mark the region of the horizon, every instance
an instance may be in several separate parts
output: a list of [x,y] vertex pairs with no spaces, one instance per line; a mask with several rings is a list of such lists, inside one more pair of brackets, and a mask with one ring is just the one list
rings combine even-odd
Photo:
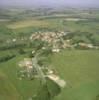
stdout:
[[69,7],[67,6],[72,7],[94,7],[98,8],[99,6],[99,0],[82,0],[84,1],[78,0],[9,0],[11,1],[7,0],[0,0],[0,7],[12,7],[10,6],[17,7],[38,7],[42,6],[53,7]]

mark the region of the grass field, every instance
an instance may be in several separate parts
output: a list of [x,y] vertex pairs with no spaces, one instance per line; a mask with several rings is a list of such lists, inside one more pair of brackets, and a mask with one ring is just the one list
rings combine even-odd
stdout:
[[77,51],[73,50],[75,51],[64,51],[61,53],[53,56],[51,60],[52,60],[52,66],[56,69],[63,79],[67,82],[67,86],[58,97],[55,98],[55,100],[95,100],[95,98],[99,93],[99,62],[98,63],[99,57],[99,51],[83,51],[75,50]]
[[[67,86],[63,89],[59,96],[58,96],[53,99],[58,100],[95,100],[96,95],[98,95],[99,93],[99,55],[99,51],[91,50],[89,51],[85,50],[73,50],[69,51],[67,50],[65,51],[60,52],[62,53],[52,55],[50,58],[52,67],[56,69],[57,70],[59,75],[67,82]],[[31,80],[33,81],[27,80],[19,80],[16,73],[17,73],[18,67],[18,62],[24,58],[25,56],[26,55],[22,55],[20,56],[18,55],[17,57],[10,60],[4,63],[0,63],[0,100],[12,100],[13,97],[13,100],[26,100],[30,97],[36,94],[39,88],[40,84],[39,85],[39,80]]]
[[[17,58],[10,60],[5,63],[1,63],[0,66],[0,72],[2,69],[2,73],[5,73],[5,77],[7,77],[7,80],[5,80],[5,84],[3,87],[1,82],[0,89],[1,87],[0,92],[3,92],[4,90],[4,88],[9,90],[7,90],[7,91],[3,93],[2,98],[5,98],[1,100],[10,100],[11,100],[13,96],[14,95],[15,95],[16,97],[12,99],[15,100],[26,100],[30,97],[34,95],[38,89],[39,85],[39,84],[38,80],[32,81],[28,80],[24,80],[20,81],[17,76],[18,66],[19,68],[18,63],[19,61],[23,59],[23,56],[19,57],[15,57]],[[11,94],[11,96],[8,94],[10,93],[13,94],[12,96]],[[7,99],[8,97],[7,96],[9,95],[10,97],[9,98],[9,99]],[[9,86],[10,83],[10,88]]]
[[14,100],[18,100],[19,98],[19,94],[16,89],[15,87],[10,81],[6,75],[5,76],[3,72],[3,75],[1,71],[0,74],[0,99],[3,100],[9,100],[13,99]]

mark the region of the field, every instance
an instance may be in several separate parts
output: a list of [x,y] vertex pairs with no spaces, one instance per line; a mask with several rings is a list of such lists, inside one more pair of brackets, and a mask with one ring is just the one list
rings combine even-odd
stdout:
[[7,26],[9,27],[7,28],[16,29],[21,28],[30,27],[33,26],[31,27],[35,26],[33,27],[38,27],[42,26],[40,27],[48,26],[48,23],[44,21],[36,20],[32,19],[34,20],[31,19],[31,20],[20,21],[12,24]]
[[[94,19],[90,19],[82,20],[82,17],[81,20],[76,21],[70,20],[68,20],[69,18],[60,17],[58,18],[47,18],[43,19],[45,18],[37,19],[30,19],[14,22],[13,22],[9,24],[9,23],[6,25],[8,28],[13,30],[14,32],[19,33],[25,32],[30,33],[34,32],[34,30],[36,31],[43,30],[58,31],[62,31],[62,30],[66,31],[75,32],[79,31],[82,32],[86,32],[93,33],[93,34],[99,31],[98,27],[99,27],[98,21],[94,21]],[[71,18],[70,16],[70,19],[73,19],[73,15]]]
[[78,99],[83,100],[95,100],[95,98],[99,93],[99,66],[98,68],[99,64],[98,60],[99,58],[99,51],[86,51],[86,50],[84,51],[80,50],[82,51],[77,51],[73,50],[75,51],[64,51],[61,53],[57,55],[54,55],[51,60],[52,60],[52,66],[56,69],[57,69],[61,76],[62,77],[64,78],[67,83],[67,86],[62,92],[55,100],[80,100]]
[[[95,98],[99,93],[99,66],[98,68],[99,62],[98,63],[99,57],[99,51],[89,51],[85,50],[85,51],[80,50],[76,51],[74,50],[70,51],[66,50],[56,55],[56,54],[52,56],[50,58],[52,62],[51,64],[58,72],[61,77],[67,82],[67,86],[62,91],[59,96],[54,99],[57,100],[67,100],[65,99],[72,100],[79,100],[80,97],[80,100],[95,100]],[[1,63],[0,66],[0,95],[0,99],[5,100],[11,100],[13,97],[13,100],[25,100],[36,93],[39,87],[39,80],[19,80],[16,73],[17,73],[18,67],[18,61],[22,60],[25,55],[21,55],[23,56],[18,56],[4,63]]]
[[[1,92],[0,94],[3,94],[0,96],[0,100],[2,97],[2,100],[12,100],[10,99],[17,100],[26,100],[33,95],[34,95],[34,93],[38,90],[39,84],[38,80],[34,81],[25,80],[21,81],[19,80],[17,75],[18,67],[19,67],[18,65],[18,61],[22,60],[23,57],[16,57],[16,58],[9,61],[5,63],[1,63],[0,65],[0,69],[1,71],[5,76],[6,77],[1,76],[0,85],[0,91],[1,89],[0,93]],[[1,83],[3,79],[5,84]],[[5,91],[7,92],[4,92]]]

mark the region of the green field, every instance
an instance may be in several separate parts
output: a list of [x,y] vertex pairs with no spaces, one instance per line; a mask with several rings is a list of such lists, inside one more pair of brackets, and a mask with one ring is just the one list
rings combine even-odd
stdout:
[[[99,60],[99,51],[89,50],[91,51],[83,50],[73,50],[69,51],[68,50],[64,51],[60,52],[62,53],[52,55],[49,59],[52,61],[51,65],[56,69],[58,73],[67,83],[66,87],[62,91],[58,96],[53,99],[58,100],[80,100],[95,100],[95,98],[99,93]],[[22,55],[3,63],[0,63],[0,100],[26,100],[30,97],[36,94],[39,89],[40,84],[39,81],[40,80],[22,80],[22,81],[18,79],[17,74],[18,66],[18,62],[24,58],[25,56],[26,55]]]
[[[27,100],[30,97],[34,95],[33,93],[35,93],[38,90],[38,87],[39,87],[39,83],[37,79],[36,81],[23,80],[21,81],[18,79],[17,72],[18,71],[18,68],[19,66],[18,66],[18,62],[23,59],[23,57],[17,57],[13,59],[8,61],[8,62],[5,63],[2,63],[0,64],[0,70],[2,73],[5,73],[5,77],[7,77],[7,80],[5,80],[5,83],[4,86],[0,85],[0,91],[2,93],[2,96],[4,99],[1,100],[11,100],[12,98],[13,97],[13,100]],[[9,91],[11,92],[12,96],[9,95]],[[4,89],[8,89],[8,90],[6,90],[6,92],[3,92],[4,91]],[[7,96],[11,96],[8,99],[6,99],[7,98]],[[16,97],[13,97],[14,94]],[[10,89],[10,87],[14,87]],[[8,84],[10,84],[8,85]],[[9,86],[10,85],[10,87]],[[15,90],[17,90],[15,91]],[[17,95],[19,95],[17,96]],[[3,77],[2,77],[3,78]],[[9,83],[10,82],[10,83]],[[2,92],[3,92],[3,93]],[[13,93],[13,94],[12,94]],[[8,94],[8,95],[7,94]]]
[[99,62],[98,63],[99,57],[99,51],[85,51],[87,50],[83,51],[82,50],[80,51],[75,50],[73,51],[64,51],[61,53],[53,56],[51,60],[52,62],[53,67],[58,71],[60,75],[67,83],[67,85],[65,89],[64,88],[62,92],[57,98],[56,96],[55,100],[95,100],[95,98],[99,93]]

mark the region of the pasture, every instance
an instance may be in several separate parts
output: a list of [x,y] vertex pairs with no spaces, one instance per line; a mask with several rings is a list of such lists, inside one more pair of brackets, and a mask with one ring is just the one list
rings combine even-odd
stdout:
[[[75,50],[67,51],[69,50],[65,50],[58,54],[55,54],[47,58],[53,63],[50,63],[51,65],[57,72],[67,83],[67,85],[58,96],[53,99],[58,100],[67,100],[65,99],[72,100],[79,100],[80,97],[80,100],[95,100],[95,98],[99,93],[99,66],[99,51],[95,50]],[[19,66],[18,67],[18,62],[23,59],[26,55],[19,55],[14,58],[6,62],[2,63],[0,63],[0,95],[0,99],[5,100],[11,100],[13,97],[13,100],[26,100],[30,97],[36,95],[36,94],[40,87],[40,82],[38,79],[30,80],[22,80],[22,81],[18,79],[17,73]]]
[[95,98],[99,93],[99,62],[98,63],[99,57],[99,51],[92,51],[94,50],[89,51],[85,50],[86,51],[80,50],[76,50],[70,51],[66,50],[66,51],[61,52],[63,53],[53,55],[53,57],[51,57],[52,64],[53,68],[55,68],[63,79],[67,82],[67,87],[64,89],[63,90],[59,96],[54,99],[57,100],[80,100],[78,99],[83,100],[95,100]]

